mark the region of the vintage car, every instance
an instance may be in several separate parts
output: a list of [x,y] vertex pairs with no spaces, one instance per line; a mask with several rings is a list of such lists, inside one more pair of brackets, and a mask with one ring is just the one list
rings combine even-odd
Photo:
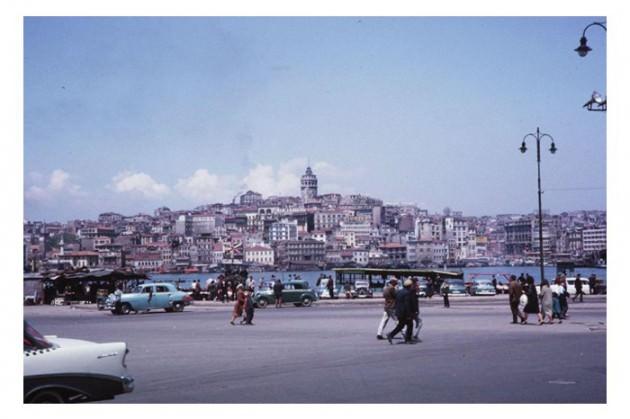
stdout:
[[[282,294],[283,303],[292,303],[296,306],[308,307],[312,305],[313,301],[317,301],[318,297],[307,281],[291,281],[289,282],[283,283],[284,287]],[[256,291],[253,297],[255,305],[260,308],[263,308],[270,304],[275,304],[276,300],[272,289]]]
[[188,293],[178,290],[173,284],[167,283],[147,283],[134,287],[130,293],[123,293],[121,297],[121,303],[119,308],[116,307],[116,302],[114,294],[110,294],[106,302],[106,308],[114,314],[128,314],[132,311],[136,313],[140,311],[160,310],[162,309],[168,312],[179,312],[183,311],[185,306],[190,304],[192,298]]
[[24,403],[71,403],[111,399],[117,395],[133,391],[134,379],[128,374],[125,359],[129,350],[124,342],[98,343],[80,340],[59,338],[55,336],[43,336],[25,320],[23,345],[24,361]]
[[493,285],[491,280],[485,279],[475,279],[472,286],[470,290],[471,295],[476,296],[493,296],[497,293]]
[[467,291],[466,292],[466,287],[463,279],[448,279],[449,289],[449,296],[465,296],[469,295]]

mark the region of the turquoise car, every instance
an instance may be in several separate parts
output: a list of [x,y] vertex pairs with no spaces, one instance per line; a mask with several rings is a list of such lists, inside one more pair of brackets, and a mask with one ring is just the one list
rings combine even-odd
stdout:
[[110,310],[113,314],[128,314],[132,311],[136,313],[141,311],[160,310],[164,310],[167,312],[179,312],[183,311],[185,306],[190,304],[192,298],[186,293],[178,290],[173,284],[165,283],[151,283],[136,286],[128,293],[123,293],[120,300],[120,305],[116,306],[116,300],[113,294],[109,295],[106,302],[106,308]]
[[[307,281],[292,281],[290,282],[283,283],[284,287],[282,294],[283,303],[292,303],[296,306],[310,307],[312,303],[318,299],[317,295]],[[255,305],[260,308],[263,308],[270,304],[275,304],[276,299],[273,290],[269,289],[270,290],[261,290],[256,292],[253,297]]]

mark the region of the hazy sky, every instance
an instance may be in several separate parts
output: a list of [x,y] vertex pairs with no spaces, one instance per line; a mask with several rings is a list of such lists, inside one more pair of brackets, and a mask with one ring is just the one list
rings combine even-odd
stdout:
[[249,189],[268,194],[299,195],[299,178],[309,161],[319,179],[319,192],[362,193],[393,203],[414,203],[435,213],[448,206],[467,215],[531,212],[537,208],[535,140],[527,139],[529,150],[524,156],[517,150],[524,135],[539,128],[554,137],[559,151],[551,156],[547,139],[542,144],[543,207],[555,213],[579,209],[606,209],[606,112],[588,112],[582,108],[594,89],[606,95],[606,32],[595,26],[586,33],[593,51],[583,59],[574,52],[585,25],[602,18],[213,18],[26,18],[24,24],[24,176],[25,218],[65,221],[74,218],[94,218],[103,211],[127,213],[149,212],[162,205],[181,210],[212,202],[230,202],[237,193]]

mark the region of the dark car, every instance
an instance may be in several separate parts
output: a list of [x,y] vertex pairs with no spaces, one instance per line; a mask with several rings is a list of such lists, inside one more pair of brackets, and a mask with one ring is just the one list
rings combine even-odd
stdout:
[[[283,283],[284,287],[282,294],[283,303],[292,303],[297,306],[310,307],[312,303],[318,299],[317,295],[307,281],[292,281]],[[275,304],[276,301],[273,290],[259,290],[254,295],[254,302],[257,307],[263,308],[270,304]]]

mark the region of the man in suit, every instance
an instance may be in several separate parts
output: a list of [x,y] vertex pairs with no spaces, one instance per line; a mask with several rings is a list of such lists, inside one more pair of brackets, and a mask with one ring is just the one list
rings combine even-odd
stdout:
[[415,298],[410,290],[413,284],[412,279],[406,279],[403,285],[403,289],[396,294],[396,315],[398,319],[398,323],[394,330],[387,335],[387,339],[391,345],[394,336],[398,333],[406,326],[405,343],[413,343],[411,338],[412,336],[414,315],[412,298]]
[[512,313],[513,319],[512,323],[517,325],[518,321],[519,316],[520,317],[518,308],[519,302],[522,292],[522,288],[520,283],[513,274],[509,279],[509,300],[510,308]]

